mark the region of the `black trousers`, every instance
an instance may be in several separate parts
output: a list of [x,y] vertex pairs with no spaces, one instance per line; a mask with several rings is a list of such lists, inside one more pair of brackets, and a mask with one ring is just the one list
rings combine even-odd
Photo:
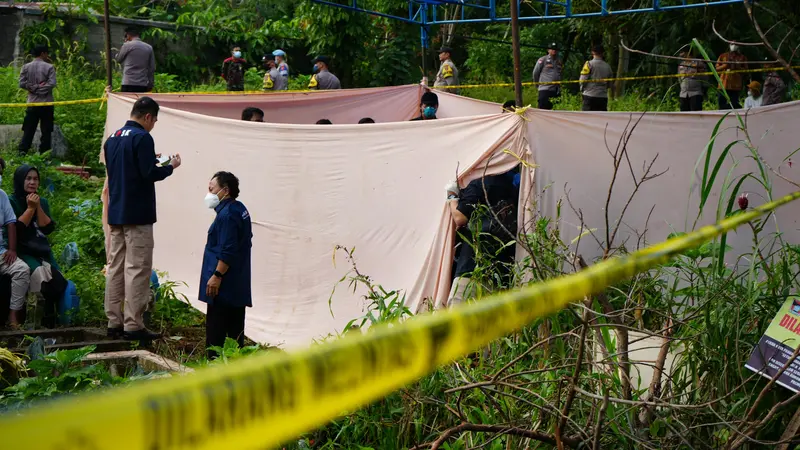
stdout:
[[[238,341],[240,347],[243,347],[244,341],[245,307],[236,307],[218,304],[207,305],[206,326],[206,347],[216,346],[223,347],[227,336]],[[216,356],[216,352],[210,351],[206,351],[209,358]]]
[[730,99],[730,104],[721,91],[719,94],[718,92],[718,106],[720,110],[741,109],[740,98],[740,91],[727,90],[725,91]]
[[52,134],[54,126],[54,106],[41,106],[37,107],[27,107],[22,129],[23,129],[23,136],[19,146],[19,153],[27,153],[31,146],[37,127],[41,123],[41,139],[39,148],[40,152],[44,152],[52,148]]
[[696,96],[686,97],[687,98],[681,97],[680,100],[680,111],[702,111],[703,107],[703,95],[694,95]]
[[592,97],[584,95],[583,98],[582,111],[607,111],[608,103],[608,98],[600,97]]
[[149,92],[153,89],[152,88],[147,86],[129,85],[122,85],[121,88],[121,92],[141,93],[145,93]]
[[551,110],[553,109],[552,99],[559,96],[559,92],[556,90],[539,90],[538,93],[538,109]]

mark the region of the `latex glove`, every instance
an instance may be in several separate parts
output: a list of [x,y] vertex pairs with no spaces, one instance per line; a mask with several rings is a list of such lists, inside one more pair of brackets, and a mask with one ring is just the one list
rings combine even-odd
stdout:
[[452,193],[457,195],[461,192],[460,191],[457,181],[451,181],[446,184],[445,189],[448,194]]

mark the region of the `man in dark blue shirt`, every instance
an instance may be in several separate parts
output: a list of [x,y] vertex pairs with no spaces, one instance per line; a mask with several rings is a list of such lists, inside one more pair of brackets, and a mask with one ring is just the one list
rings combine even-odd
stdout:
[[[461,244],[456,257],[453,282],[448,300],[448,306],[454,306],[465,301],[475,295],[474,284],[471,279],[471,274],[476,268],[476,253],[481,252],[485,258],[493,260],[493,274],[492,279],[498,279],[502,285],[508,283],[511,275],[510,267],[514,260],[515,246],[506,244],[516,238],[517,225],[516,220],[519,192],[519,166],[505,174],[489,175],[471,181],[462,191],[455,185],[446,187],[451,214],[461,239]],[[480,220],[472,230],[469,225],[470,220]]]
[[[245,307],[252,307],[251,284],[251,260],[252,232],[251,219],[248,211],[242,203],[236,200],[239,195],[239,181],[231,172],[217,172],[209,182],[208,191],[205,200],[206,206],[215,210],[216,216],[209,230],[202,264],[200,284],[199,300],[207,304],[206,329],[206,347],[223,346],[227,337],[236,339],[241,347],[244,341]],[[216,352],[208,351],[209,358],[214,356]]]
[[[129,340],[151,340],[160,337],[145,328],[143,318],[149,300],[153,250],[153,225],[156,221],[156,207],[155,182],[165,179],[181,164],[180,155],[174,156],[167,166],[159,166],[153,138],[150,133],[158,119],[159,105],[150,97],[141,97],[134,104],[129,121],[120,129],[112,133],[104,145],[104,154],[109,192],[108,211],[110,242],[105,299],[105,310],[108,320],[108,335],[114,337],[121,336]],[[122,307],[125,303],[123,320]]]

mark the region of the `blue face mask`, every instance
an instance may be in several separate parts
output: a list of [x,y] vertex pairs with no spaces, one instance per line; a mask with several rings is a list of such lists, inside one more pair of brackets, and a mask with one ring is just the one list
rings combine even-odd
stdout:
[[426,106],[423,110],[423,116],[427,118],[434,118],[436,114],[437,110],[435,107],[431,106]]
[[241,58],[242,55],[240,51],[237,51],[233,53],[233,56],[237,58]]
[[315,64],[313,67],[313,73],[317,73],[319,70],[319,66]]

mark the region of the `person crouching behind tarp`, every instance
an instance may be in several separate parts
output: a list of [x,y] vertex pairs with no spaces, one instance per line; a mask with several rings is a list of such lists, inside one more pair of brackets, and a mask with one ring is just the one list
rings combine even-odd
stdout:
[[[223,347],[227,337],[237,340],[241,348],[244,342],[245,308],[252,306],[251,285],[251,258],[252,236],[251,218],[245,205],[236,200],[239,195],[239,179],[231,173],[222,171],[214,174],[208,185],[208,192],[204,200],[206,206],[216,212],[216,216],[209,230],[202,264],[200,284],[199,300],[207,304],[206,329],[206,347],[218,346]],[[216,352],[208,350],[208,358],[214,357]]]
[[[461,191],[456,182],[449,183],[446,188],[451,213],[461,241],[456,254],[453,282],[448,300],[448,306],[455,306],[476,295],[475,283],[482,283],[475,272],[480,261],[482,274],[481,278],[499,280],[502,287],[510,286],[511,266],[514,260],[515,246],[505,244],[515,239],[517,228],[517,208],[519,193],[519,166],[507,173],[487,176],[472,181]],[[487,261],[492,267],[489,274],[485,272]]]
[[260,108],[252,107],[247,107],[242,111],[241,120],[245,121],[260,122],[264,122],[264,112]]
[[426,92],[421,96],[420,107],[419,107],[421,115],[410,120],[412,121],[437,119],[436,114],[439,106],[438,97],[435,93],[431,92]]
[[51,219],[49,204],[45,198],[39,197],[40,176],[37,168],[27,165],[22,165],[15,171],[13,180],[14,190],[9,200],[17,219],[17,255],[30,268],[30,283],[29,292],[35,294],[37,299],[44,299],[43,304],[37,301],[36,309],[42,311],[42,325],[52,329],[56,324],[56,311],[59,299],[63,298],[67,284],[54,257],[47,236],[55,230],[56,223]]

